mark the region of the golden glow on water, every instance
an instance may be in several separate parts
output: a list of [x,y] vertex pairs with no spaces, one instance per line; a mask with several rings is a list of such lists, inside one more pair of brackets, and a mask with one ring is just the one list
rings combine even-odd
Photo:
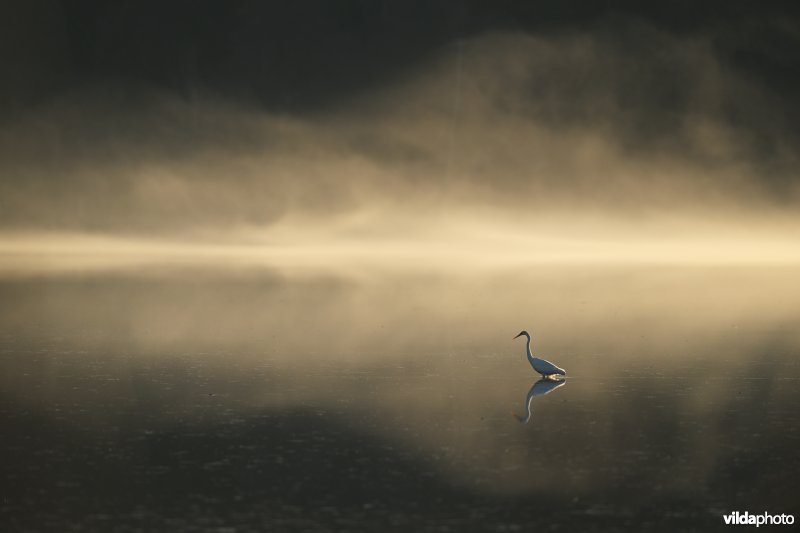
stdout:
[[520,218],[514,223],[500,215],[484,221],[464,214],[446,217],[390,219],[361,216],[322,221],[286,220],[265,228],[248,227],[226,233],[208,233],[181,239],[123,237],[111,235],[71,233],[0,233],[0,274],[13,275],[72,272],[164,265],[227,267],[264,267],[287,272],[307,270],[356,274],[365,269],[415,272],[430,269],[457,274],[529,265],[581,264],[590,265],[749,265],[792,264],[800,262],[797,225],[757,222],[747,225],[686,221],[614,221],[607,219],[570,221],[554,218],[542,220]]
[[[256,269],[185,270],[178,266],[98,274],[20,278],[0,282],[0,320],[6,357],[0,360],[0,388],[26,409],[58,403],[81,407],[72,420],[88,432],[116,426],[118,413],[97,398],[137,398],[157,424],[229,424],[232,408],[241,421],[312,412],[311,433],[323,422],[354,428],[387,446],[419,454],[439,476],[459,486],[499,494],[518,494],[532,489],[567,494],[583,490],[603,490],[609,479],[627,473],[626,460],[665,468],[647,478],[673,490],[689,490],[693,481],[714,475],[718,451],[731,433],[720,421],[729,416],[783,417],[796,399],[800,282],[794,265],[705,266],[546,265],[465,276],[427,273],[354,278],[326,275],[290,278]],[[534,402],[532,422],[522,427],[510,412],[520,412],[535,376],[524,357],[524,343],[511,337],[524,327],[533,333],[533,351],[568,370],[566,386]],[[677,462],[654,453],[662,443],[680,458]],[[569,461],[566,478],[564,465],[538,456],[544,452]],[[604,454],[623,450],[623,462],[611,461]],[[150,395],[160,399],[153,410]]]

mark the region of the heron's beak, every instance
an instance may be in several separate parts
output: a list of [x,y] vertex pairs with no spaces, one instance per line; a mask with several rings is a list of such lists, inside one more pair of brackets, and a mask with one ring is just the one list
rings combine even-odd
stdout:
[[518,337],[522,335],[521,333],[512,338],[512,340],[517,338]]

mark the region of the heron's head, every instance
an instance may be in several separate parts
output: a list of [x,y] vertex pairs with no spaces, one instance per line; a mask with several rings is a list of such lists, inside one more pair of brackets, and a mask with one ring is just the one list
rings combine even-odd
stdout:
[[530,339],[530,336],[528,332],[524,330],[517,335],[512,339],[515,339],[521,336],[524,336]]

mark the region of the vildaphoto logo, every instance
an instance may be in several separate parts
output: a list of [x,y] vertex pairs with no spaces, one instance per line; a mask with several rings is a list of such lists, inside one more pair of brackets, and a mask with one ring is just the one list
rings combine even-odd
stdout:
[[737,511],[722,516],[726,525],[754,525],[758,527],[762,525],[792,525],[795,521],[794,516],[790,514],[781,514],[771,515],[766,512],[759,514],[752,514],[746,511],[742,513]]

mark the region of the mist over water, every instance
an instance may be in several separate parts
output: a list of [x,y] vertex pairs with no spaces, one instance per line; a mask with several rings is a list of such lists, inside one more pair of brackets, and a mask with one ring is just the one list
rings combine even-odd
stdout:
[[[644,239],[653,228],[658,236],[709,227],[722,238],[737,238],[742,230],[764,236],[797,237],[797,160],[776,100],[718,61],[709,42],[680,39],[646,27],[638,29],[651,45],[624,55],[611,33],[535,37],[511,33],[492,33],[442,47],[432,58],[373,91],[316,114],[283,115],[201,93],[185,98],[150,90],[110,85],[78,90],[20,116],[2,128],[2,220],[5,234],[52,232],[229,243],[277,234],[302,243],[310,230],[330,232],[332,225],[355,234],[416,238],[454,229],[464,222],[492,227],[499,218],[506,233],[529,235],[533,231],[555,238],[574,232],[593,232],[610,221],[609,239],[640,228]],[[731,108],[741,115],[763,114],[770,133],[758,133],[731,120]]]

